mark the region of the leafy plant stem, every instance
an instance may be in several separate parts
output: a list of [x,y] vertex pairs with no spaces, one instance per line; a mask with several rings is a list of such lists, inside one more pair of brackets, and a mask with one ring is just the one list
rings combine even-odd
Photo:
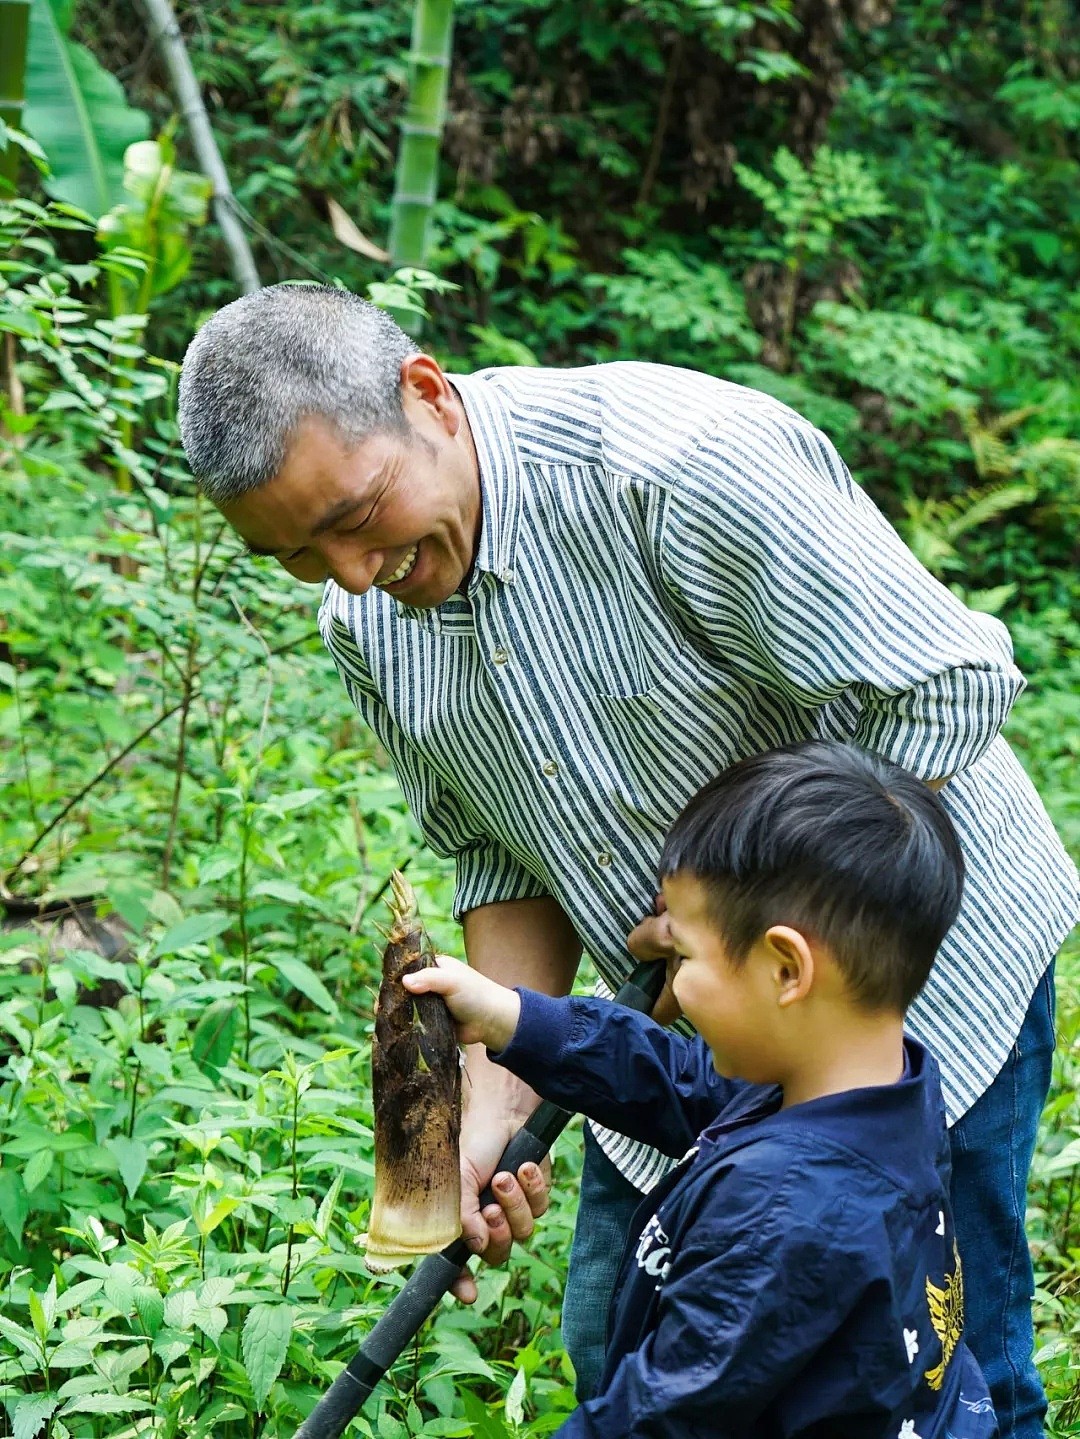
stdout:
[[685,37],[680,33],[673,43],[668,60],[649,153],[636,201],[636,208],[642,208],[649,203],[657,176],[662,152],[670,120],[676,82],[682,59],[685,42]]
[[251,805],[245,801],[242,822],[241,852],[238,883],[238,905],[242,960],[243,1007],[245,1026],[244,1056],[246,1065],[250,1061],[251,1025],[249,971],[251,953],[250,938],[247,922],[248,867],[251,837]]
[[131,1100],[126,1131],[127,1137],[132,1138],[136,1120],[138,1087],[141,1075],[141,1062],[137,1060],[132,1080]]

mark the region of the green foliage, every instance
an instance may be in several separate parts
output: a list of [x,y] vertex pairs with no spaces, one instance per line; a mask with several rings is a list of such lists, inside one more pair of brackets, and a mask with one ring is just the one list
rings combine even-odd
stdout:
[[669,343],[669,336],[682,335],[686,348],[701,347],[712,353],[725,350],[735,354],[756,355],[761,341],[748,320],[744,296],[729,274],[719,265],[679,259],[672,251],[644,252],[630,249],[622,255],[629,274],[600,278],[599,283],[617,315],[627,320],[642,322],[642,327],[651,337],[642,344],[649,350],[656,342],[653,336],[663,336],[661,343]]
[[878,217],[888,213],[889,206],[862,157],[852,152],[842,153],[823,146],[818,149],[809,168],[785,147],[778,149],[773,160],[779,184],[745,165],[735,165],[736,178],[761,204],[780,233],[776,258],[793,267],[801,266],[808,256],[823,256],[828,252],[836,230],[854,220]]
[[[424,851],[377,743],[350,711],[314,633],[314,596],[250,560],[188,485],[171,416],[177,360],[204,312],[234,297],[181,127],[145,45],[145,23],[133,0],[76,5],[70,41],[66,8],[35,0],[37,109],[26,122],[75,207],[0,200],[0,867],[9,890],[31,897],[88,896],[131,928],[129,958],[58,948],[25,933],[0,936],[0,1278],[0,1394],[12,1433],[76,1438],[291,1435],[394,1290],[358,1262],[371,1182],[367,1047],[384,879],[406,861],[441,948],[455,950],[447,868]],[[1008,730],[1072,851],[1080,854],[1080,763],[1074,713],[1080,685],[1080,170],[1075,149],[1080,30],[1063,0],[946,11],[932,0],[899,0],[887,25],[838,35],[810,5],[705,1],[457,0],[453,84],[427,271],[395,274],[336,240],[324,207],[328,195],[374,240],[386,236],[407,65],[411,5],[225,3],[177,7],[265,276],[346,283],[390,307],[432,312],[431,339],[450,368],[634,358],[695,366],[771,393],[820,424],[932,572],[1009,625],[1028,684]],[[565,1183],[535,1245],[508,1271],[484,1274],[475,1310],[445,1306],[356,1431],[380,1436],[548,1433],[573,1404],[556,1324],[572,1223],[576,1157],[568,1146]],[[1031,1194],[1041,1356],[1057,1436],[1080,1435],[1080,1111],[1080,954],[1073,943],[1059,965],[1061,1049]]]
[[107,253],[137,253],[144,258],[145,268],[137,284],[118,277],[112,299],[114,313],[146,314],[152,300],[174,288],[188,271],[192,259],[190,231],[206,222],[213,184],[203,175],[177,169],[172,138],[164,136],[131,144],[124,155],[123,188],[127,199],[100,218],[98,229]]
[[51,175],[48,183],[50,194],[98,216],[120,201],[124,154],[128,145],[143,138],[150,128],[145,115],[128,105],[121,85],[85,47],[68,39],[73,0],[32,0],[26,75],[25,127],[50,155]]

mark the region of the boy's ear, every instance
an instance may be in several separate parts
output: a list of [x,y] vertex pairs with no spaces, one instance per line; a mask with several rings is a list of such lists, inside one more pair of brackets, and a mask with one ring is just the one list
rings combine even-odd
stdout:
[[815,966],[813,951],[805,936],[797,930],[785,925],[774,925],[767,930],[764,936],[777,1003],[783,1007],[806,997],[814,982]]

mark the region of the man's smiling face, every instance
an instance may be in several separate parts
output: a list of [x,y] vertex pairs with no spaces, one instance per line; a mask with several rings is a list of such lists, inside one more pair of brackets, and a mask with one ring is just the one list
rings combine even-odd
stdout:
[[436,607],[462,586],[471,568],[479,540],[481,511],[479,477],[462,407],[433,360],[419,355],[403,365],[402,390],[408,433],[377,432],[355,446],[346,442],[334,425],[318,417],[305,418],[294,433],[284,464],[272,480],[221,508],[223,514],[253,553],[272,556],[301,582],[320,583],[331,577],[345,591],[362,595],[374,584],[412,607]]

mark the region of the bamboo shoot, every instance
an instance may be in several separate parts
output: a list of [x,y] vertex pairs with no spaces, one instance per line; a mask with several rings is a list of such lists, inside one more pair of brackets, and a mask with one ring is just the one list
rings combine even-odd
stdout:
[[403,876],[396,871],[392,879],[391,924],[384,955],[373,1046],[373,1092],[375,1123],[375,1187],[365,1253],[367,1268],[382,1273],[446,1246],[460,1235],[460,1178],[458,1149],[461,1095],[459,1052],[450,1015],[440,995],[411,995],[400,982],[403,975],[435,964],[432,948],[418,916],[415,894]]

